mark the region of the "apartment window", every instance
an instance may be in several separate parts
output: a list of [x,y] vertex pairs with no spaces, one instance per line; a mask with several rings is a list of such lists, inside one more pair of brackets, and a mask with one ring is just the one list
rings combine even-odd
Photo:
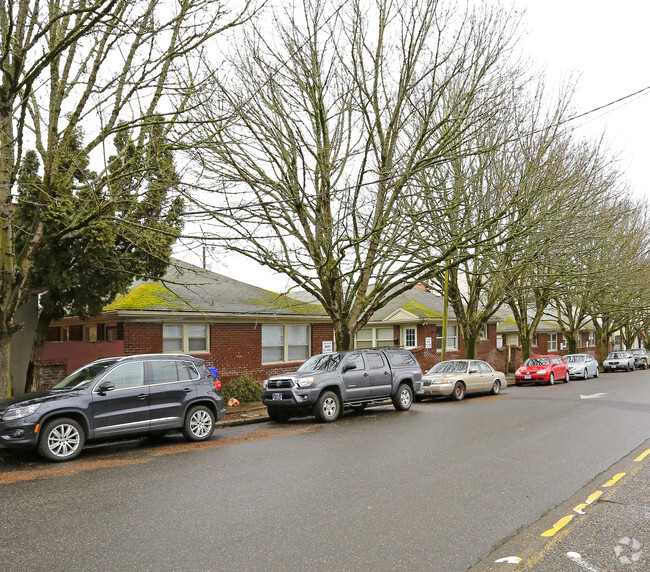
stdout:
[[[447,331],[446,350],[456,350],[458,346],[457,343],[457,325],[447,325]],[[441,352],[442,346],[442,326],[436,328],[437,337],[436,340],[436,349]]]
[[534,334],[532,340],[532,346],[534,347],[538,347],[539,343],[538,342],[538,334]]
[[393,328],[392,326],[390,327],[373,327],[363,328],[357,332],[355,339],[356,349],[376,347],[394,347]]
[[262,325],[262,363],[276,363],[306,360],[310,354],[310,333],[309,326],[283,325]]
[[486,323],[481,329],[479,336],[479,340],[487,340],[488,338],[488,327]]
[[207,324],[163,324],[163,352],[188,353],[204,353],[208,352],[209,344],[209,329]]
[[518,334],[509,334],[507,337],[507,345],[510,346],[518,346],[519,339]]
[[417,331],[416,327],[405,327],[404,330],[404,344],[405,348],[410,349],[417,347]]
[[557,333],[551,333],[550,335],[549,333],[548,347],[548,351],[557,351],[557,337],[558,337]]
[[84,341],[89,342],[96,342],[97,340],[97,327],[98,326],[95,325],[91,326],[85,326],[84,329]]

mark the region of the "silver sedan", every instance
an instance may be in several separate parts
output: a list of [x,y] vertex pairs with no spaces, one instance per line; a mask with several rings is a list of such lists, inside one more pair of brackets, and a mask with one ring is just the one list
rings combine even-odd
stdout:
[[564,356],[564,359],[569,367],[569,374],[571,378],[579,378],[586,379],[592,376],[597,378],[599,374],[599,366],[597,360],[589,354],[569,354]]
[[493,369],[488,363],[481,360],[468,360],[461,359],[439,362],[422,377],[422,388],[417,397],[438,396],[449,396],[455,400],[462,400],[467,393],[480,393],[478,392],[497,394],[503,389],[507,388],[507,383],[504,373]]

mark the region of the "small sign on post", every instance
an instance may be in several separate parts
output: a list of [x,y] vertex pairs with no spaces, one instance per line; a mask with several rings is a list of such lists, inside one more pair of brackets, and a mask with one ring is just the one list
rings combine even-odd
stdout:
[[333,341],[322,341],[322,353],[331,353],[334,351],[333,348]]
[[425,337],[425,348],[428,349],[432,349],[432,337]]

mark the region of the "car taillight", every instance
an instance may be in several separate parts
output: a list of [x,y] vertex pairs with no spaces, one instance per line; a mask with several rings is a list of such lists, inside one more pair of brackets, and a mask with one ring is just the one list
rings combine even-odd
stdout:
[[220,381],[216,380],[215,379],[214,384],[215,388],[220,391],[222,390],[222,385]]

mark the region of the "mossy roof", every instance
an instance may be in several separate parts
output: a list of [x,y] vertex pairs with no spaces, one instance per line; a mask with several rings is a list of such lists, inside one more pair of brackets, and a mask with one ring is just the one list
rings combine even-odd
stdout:
[[327,316],[321,305],[297,300],[286,295],[276,293],[260,288],[178,261],[173,261],[165,276],[157,281],[149,281],[137,284],[126,293],[104,308],[105,311],[124,311],[128,310],[157,311],[198,312],[208,314],[275,315],[312,317]]

